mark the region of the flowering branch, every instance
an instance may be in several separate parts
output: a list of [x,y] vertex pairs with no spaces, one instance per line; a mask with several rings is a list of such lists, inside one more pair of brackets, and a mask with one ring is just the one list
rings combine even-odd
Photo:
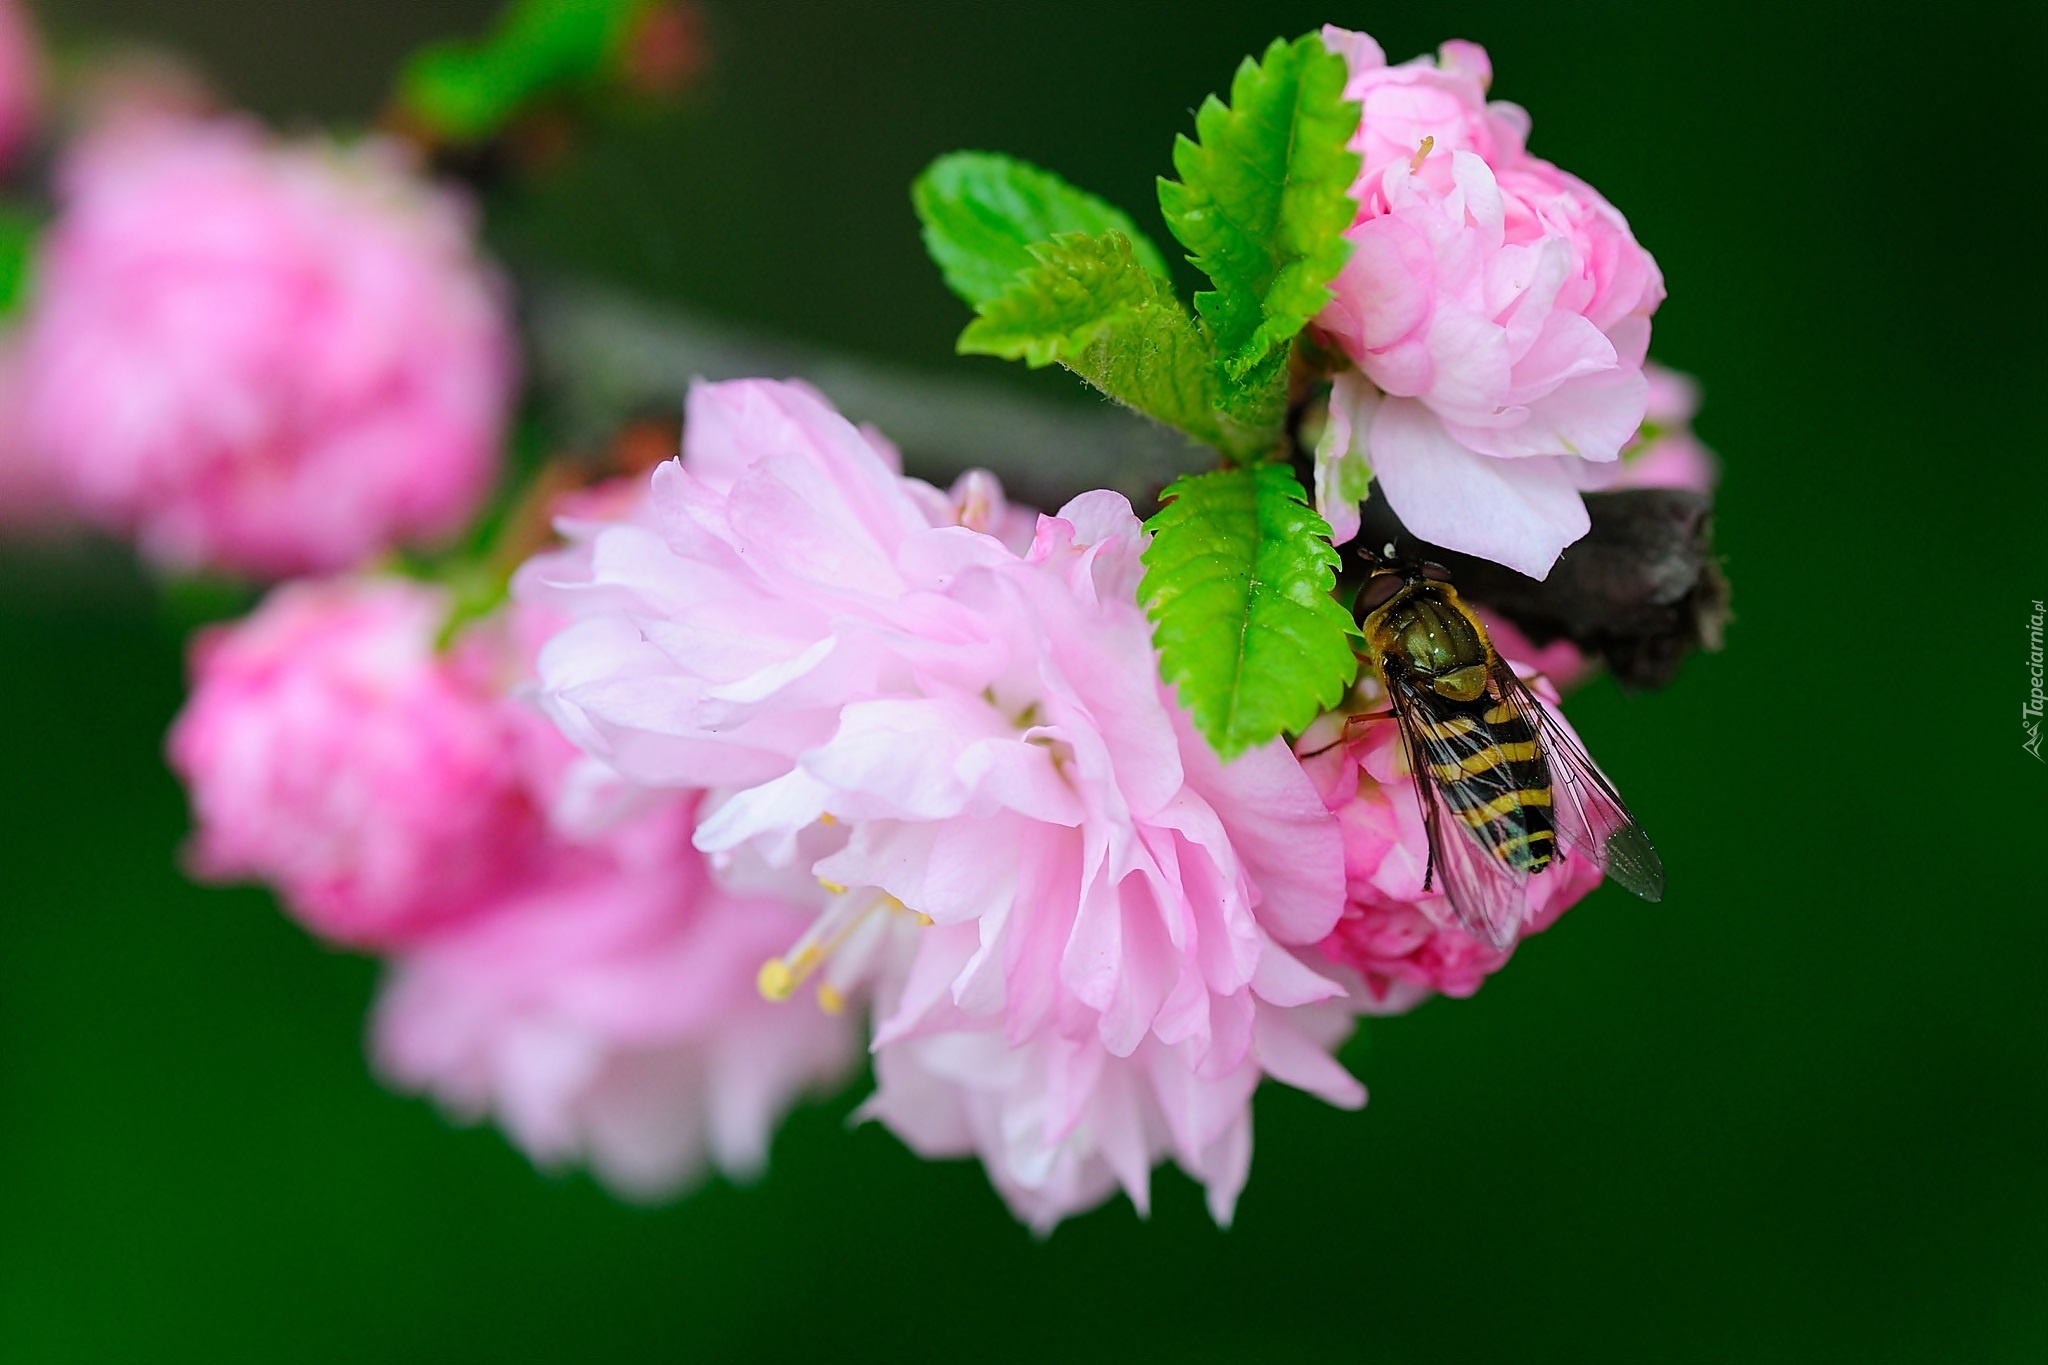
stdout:
[[[1024,397],[1002,385],[925,374],[917,370],[754,334],[674,307],[650,305],[599,286],[558,280],[525,282],[527,331],[537,376],[568,442],[597,450],[634,417],[675,408],[678,374],[718,380],[766,373],[802,377],[818,387],[852,418],[884,429],[903,448],[906,470],[945,487],[968,468],[988,469],[1022,500],[1052,509],[1088,488],[1111,487],[1145,508],[1177,477],[1204,469],[1212,456],[1177,434],[1115,405],[1085,408]],[[1603,659],[1624,686],[1663,687],[1693,649],[1719,649],[1729,596],[1711,541],[1712,494],[1679,489],[1637,489],[1586,496],[1592,528],[1541,582],[1489,561],[1423,542],[1406,531],[1383,496],[1366,499],[1359,543],[1376,548],[1393,539],[1447,565],[1470,596],[1508,616],[1539,644],[1562,638]]]

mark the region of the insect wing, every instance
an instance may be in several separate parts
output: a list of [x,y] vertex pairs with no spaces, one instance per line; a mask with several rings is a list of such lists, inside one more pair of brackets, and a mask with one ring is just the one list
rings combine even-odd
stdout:
[[1493,675],[1503,698],[1511,701],[1524,715],[1539,737],[1552,774],[1554,818],[1560,843],[1593,859],[1612,879],[1648,902],[1661,901],[1665,884],[1662,863],[1646,834],[1633,818],[1614,787],[1574,737],[1504,662],[1496,664]]
[[1390,691],[1421,807],[1429,845],[1430,865],[1462,929],[1499,951],[1515,944],[1525,916],[1528,873],[1498,857],[1493,846],[1497,827],[1474,827],[1460,817],[1435,772],[1438,767],[1461,767],[1466,759],[1484,755],[1492,742],[1482,729],[1460,732],[1435,715],[1432,696],[1410,683],[1397,683]]

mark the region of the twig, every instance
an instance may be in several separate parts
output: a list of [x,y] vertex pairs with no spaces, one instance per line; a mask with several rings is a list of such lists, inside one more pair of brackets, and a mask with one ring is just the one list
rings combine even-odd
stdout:
[[[1214,456],[1183,438],[1108,403],[1092,410],[1028,399],[994,382],[938,376],[747,333],[677,309],[651,307],[594,285],[541,281],[525,288],[528,329],[537,377],[563,424],[562,437],[585,448],[602,447],[624,422],[651,412],[675,413],[691,378],[799,377],[817,386],[852,419],[872,423],[901,448],[908,472],[944,484],[969,467],[987,468],[1021,501],[1049,509],[1092,487],[1115,488],[1148,514],[1159,490],[1179,475],[1210,467]],[[1366,505],[1362,544],[1400,540],[1403,550],[1444,562],[1469,598],[1500,611],[1539,643],[1566,637],[1606,662],[1624,686],[1653,689],[1670,681],[1691,649],[1717,649],[1728,614],[1728,590],[1711,547],[1711,497],[1681,491],[1639,490],[1586,496],[1593,527],[1540,583],[1493,564],[1417,542],[1406,534],[1377,494]]]

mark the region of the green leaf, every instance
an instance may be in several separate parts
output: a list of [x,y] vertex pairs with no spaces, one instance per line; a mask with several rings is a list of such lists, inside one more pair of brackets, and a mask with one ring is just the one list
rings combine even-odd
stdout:
[[1035,369],[1057,361],[1076,372],[1109,396],[1161,422],[1241,457],[1257,453],[1243,448],[1245,435],[1217,411],[1218,394],[1212,348],[1167,282],[1142,264],[1132,241],[1118,230],[1097,237],[1067,233],[1029,248],[1027,269],[1015,277],[1006,291],[983,302],[957,344],[959,352],[1024,360]]
[[36,245],[41,226],[38,219],[13,204],[0,204],[0,322],[9,319],[19,312],[27,300]]
[[1170,274],[1164,257],[1123,212],[1045,170],[1018,159],[995,153],[960,152],[937,158],[912,185],[912,202],[923,226],[923,240],[950,288],[975,307],[1005,292],[1018,274],[1036,264],[1028,248],[1062,234],[1079,233],[1096,236],[1115,231],[1127,238],[1144,269],[1164,279]]
[[495,135],[526,106],[540,98],[599,81],[651,0],[515,0],[504,9],[493,31],[480,42],[447,41],[427,46],[411,56],[400,75],[399,102],[441,137],[458,142],[478,142]]
[[1233,80],[1229,106],[1210,95],[1196,115],[1197,139],[1178,137],[1173,156],[1179,181],[1160,180],[1160,203],[1169,228],[1216,287],[1195,297],[1196,308],[1210,329],[1229,380],[1241,379],[1286,344],[1332,297],[1327,287],[1350,253],[1343,234],[1356,213],[1348,192],[1361,162],[1345,145],[1358,127],[1360,106],[1343,98],[1347,65],[1312,33],[1291,43],[1276,39],[1259,61],[1244,59]]
[[1163,492],[1166,505],[1146,525],[1154,537],[1143,557],[1147,570],[1139,591],[1154,628],[1162,674],[1192,713],[1198,729],[1225,760],[1285,732],[1303,730],[1320,711],[1337,706],[1356,674],[1353,619],[1332,597],[1338,555],[1329,542],[1329,527],[1306,503],[1306,494],[1287,466],[1270,463],[1182,478]]

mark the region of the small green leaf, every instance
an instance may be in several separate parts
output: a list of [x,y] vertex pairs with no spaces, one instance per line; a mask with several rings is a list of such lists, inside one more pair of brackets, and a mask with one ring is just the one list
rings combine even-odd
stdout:
[[1350,253],[1343,234],[1356,213],[1348,192],[1361,164],[1346,144],[1358,127],[1360,106],[1343,98],[1347,65],[1312,33],[1291,43],[1276,39],[1259,62],[1246,58],[1233,79],[1229,106],[1210,95],[1196,115],[1197,139],[1178,137],[1173,156],[1179,181],[1160,180],[1159,199],[1169,228],[1216,287],[1195,297],[1196,309],[1208,325],[1230,380],[1241,379],[1287,342],[1331,299],[1327,286]]
[[1336,706],[1357,673],[1353,619],[1332,597],[1337,556],[1326,523],[1307,506],[1303,488],[1285,465],[1269,463],[1182,478],[1165,491],[1163,509],[1146,524],[1154,537],[1143,557],[1147,570],[1139,591],[1154,628],[1162,672],[1213,747],[1227,760],[1284,732],[1304,730],[1320,711]]
[[1014,278],[1006,292],[983,302],[958,343],[959,352],[1022,359],[1035,368],[1056,362],[1067,366],[1118,402],[1241,458],[1260,453],[1244,448],[1245,434],[1217,410],[1216,374],[1210,345],[1166,281],[1143,265],[1130,239],[1118,230],[1099,236],[1065,234],[1029,248],[1029,268]]
[[38,219],[13,204],[0,204],[0,322],[10,318],[20,311],[27,299],[36,246],[41,225]]
[[399,102],[439,136],[457,142],[478,142],[494,136],[526,106],[540,98],[599,81],[650,0],[514,0],[502,12],[492,32],[480,42],[437,42],[414,53],[401,72],[398,89]]
[[1165,279],[1170,274],[1164,257],[1123,212],[1045,170],[1018,159],[995,153],[960,152],[937,158],[912,185],[912,202],[922,223],[924,242],[952,290],[975,307],[1005,292],[1018,274],[1036,264],[1028,248],[1062,234],[1079,233],[1096,236],[1115,231],[1127,238],[1144,269]]

